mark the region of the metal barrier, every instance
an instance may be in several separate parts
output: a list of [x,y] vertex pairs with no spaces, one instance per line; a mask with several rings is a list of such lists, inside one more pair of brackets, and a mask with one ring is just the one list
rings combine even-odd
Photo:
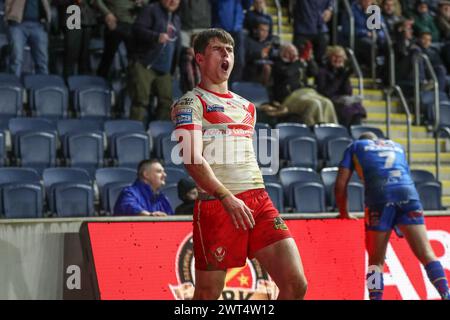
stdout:
[[351,7],[349,0],[342,0],[344,5],[345,10],[348,16],[349,22],[349,27],[350,25],[349,32],[349,45],[350,49],[354,50],[355,48],[355,25],[353,13]]
[[430,61],[427,55],[422,53],[418,53],[413,57],[414,75],[414,89],[415,105],[415,109],[416,125],[421,125],[420,116],[420,87],[419,68],[419,64],[420,60],[423,60],[428,71],[431,75],[434,89],[434,104],[435,120],[434,131],[436,132],[438,129],[440,120],[439,107],[439,86],[436,74]]
[[363,79],[362,71],[361,70],[358,62],[352,49],[348,48],[346,48],[346,50],[350,58],[353,68],[357,75],[358,79],[358,86],[359,94],[362,98],[364,94]]
[[277,26],[277,34],[280,38],[281,34],[282,26],[282,7],[279,0],[276,0],[274,1],[277,9],[277,17],[278,21]]
[[445,138],[450,138],[450,129],[446,127],[438,127],[435,131],[435,160],[436,180],[440,182],[440,134],[443,133],[445,134]]

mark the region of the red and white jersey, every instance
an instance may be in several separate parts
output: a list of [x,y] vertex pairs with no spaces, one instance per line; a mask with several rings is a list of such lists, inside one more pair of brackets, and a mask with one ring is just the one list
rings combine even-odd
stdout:
[[261,172],[257,163],[252,141],[256,119],[256,113],[255,106],[245,99],[231,92],[227,94],[218,94],[196,86],[192,91],[188,92],[175,103],[172,108],[172,117],[177,129],[194,130],[201,130],[203,139],[203,156],[210,165],[216,177],[234,194],[253,189],[264,188],[264,184]]

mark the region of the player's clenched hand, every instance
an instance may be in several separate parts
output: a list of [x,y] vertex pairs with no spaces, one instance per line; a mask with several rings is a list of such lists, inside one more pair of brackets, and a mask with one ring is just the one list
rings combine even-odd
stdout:
[[222,204],[227,212],[229,213],[233,220],[233,222],[238,230],[240,225],[245,230],[247,230],[247,225],[251,230],[255,224],[252,213],[253,211],[249,208],[246,205],[242,200],[237,198],[233,195],[229,195],[222,200]]

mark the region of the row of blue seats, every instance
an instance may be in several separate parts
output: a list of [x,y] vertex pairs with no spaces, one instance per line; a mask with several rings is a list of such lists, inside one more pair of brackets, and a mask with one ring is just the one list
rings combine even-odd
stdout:
[[[0,169],[0,214],[7,218],[37,218],[42,217],[47,213],[60,217],[92,216],[97,214],[94,205],[99,198],[99,213],[106,214],[111,214],[115,202],[121,190],[134,182],[137,177],[137,170],[126,168],[101,168],[96,170],[94,181],[86,170],[79,168],[46,168],[41,175],[32,168],[9,167]],[[177,191],[177,184],[180,179],[188,177],[187,171],[177,168],[166,168],[166,184],[162,191],[169,197],[171,204],[174,208],[181,203]],[[98,189],[98,196],[95,194]]]

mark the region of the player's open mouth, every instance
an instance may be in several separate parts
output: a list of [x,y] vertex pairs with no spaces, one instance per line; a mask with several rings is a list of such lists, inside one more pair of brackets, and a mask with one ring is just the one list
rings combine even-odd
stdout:
[[227,61],[223,61],[221,65],[222,70],[226,72],[228,70],[229,66],[229,62]]

